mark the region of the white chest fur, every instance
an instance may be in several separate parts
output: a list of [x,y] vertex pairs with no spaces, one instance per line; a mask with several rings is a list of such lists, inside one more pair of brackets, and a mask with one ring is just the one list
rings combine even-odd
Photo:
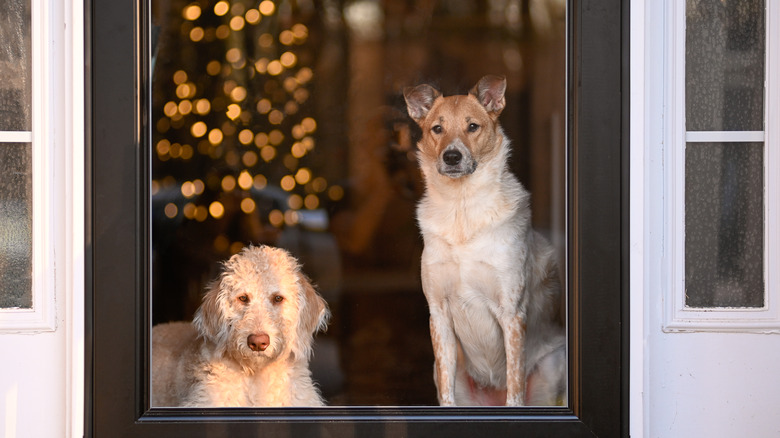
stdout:
[[[518,312],[520,287],[524,282],[524,246],[517,244],[529,230],[528,194],[512,174],[506,173],[497,178],[495,173],[488,175],[477,171],[474,175],[448,187],[429,184],[428,191],[418,207],[418,219],[426,245],[421,259],[424,292],[429,302],[446,302],[447,315],[461,348],[469,374],[480,383],[497,387],[505,386],[506,374],[506,359],[502,332],[497,317],[501,312]],[[515,296],[507,297],[507,290],[516,291]],[[451,181],[441,180],[442,185]]]

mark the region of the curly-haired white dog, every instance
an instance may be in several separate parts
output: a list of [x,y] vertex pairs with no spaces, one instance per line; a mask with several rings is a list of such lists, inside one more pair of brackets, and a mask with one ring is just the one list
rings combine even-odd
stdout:
[[309,362],[314,332],[325,328],[329,314],[326,302],[316,292],[294,258],[284,250],[265,246],[249,246],[228,260],[220,277],[210,286],[192,323],[178,322],[158,325],[153,328],[152,353],[152,406],[228,407],[233,406],[322,406],[323,400],[311,377]]

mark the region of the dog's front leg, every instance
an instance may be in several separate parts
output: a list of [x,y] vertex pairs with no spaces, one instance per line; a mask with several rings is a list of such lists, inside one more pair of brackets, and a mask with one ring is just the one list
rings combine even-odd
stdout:
[[454,330],[450,308],[451,295],[458,289],[457,279],[459,275],[452,261],[442,257],[442,254],[448,254],[448,249],[442,249],[441,241],[431,238],[426,238],[421,265],[421,277],[424,294],[428,303],[430,314],[430,331],[435,360],[434,367],[434,377],[437,390],[438,399],[441,406],[455,406],[455,379],[457,371],[457,341]]
[[430,306],[430,330],[435,359],[435,371],[438,399],[441,406],[455,406],[454,388],[455,384],[456,368],[457,356],[456,339],[449,314],[446,301],[440,305]]
[[525,393],[525,356],[524,349],[526,326],[524,312],[504,311],[500,318],[500,322],[504,335],[504,346],[506,354],[506,362],[507,366],[506,373],[507,392],[506,397],[506,406],[523,406]]

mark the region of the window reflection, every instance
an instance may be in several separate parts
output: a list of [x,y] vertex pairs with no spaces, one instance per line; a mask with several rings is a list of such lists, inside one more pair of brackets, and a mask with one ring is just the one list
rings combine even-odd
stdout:
[[33,303],[32,282],[32,215],[33,211],[32,184],[32,147],[30,130],[32,126],[32,61],[31,2],[27,0],[7,0],[0,11],[0,75],[3,79],[0,83],[0,309],[31,309],[40,303]]
[[564,256],[564,200],[565,10],[563,1],[367,1],[154,1],[152,9],[156,37],[152,85],[153,323],[191,319],[207,283],[217,275],[219,264],[249,243],[281,246],[297,256],[334,313],[327,333],[317,335],[312,369],[329,405],[437,405],[432,373],[433,356],[428,328],[428,308],[418,279],[422,242],[415,220],[415,206],[423,186],[414,156],[418,127],[406,116],[402,88],[424,82],[434,83],[447,93],[465,92],[486,73],[508,76],[507,107],[500,119],[513,144],[512,169],[531,192],[535,227],[546,234]]
[[[685,305],[692,308],[760,308],[765,305],[764,268],[764,144],[743,142],[705,142],[685,144]],[[759,0],[735,2],[722,2],[707,0],[689,0],[686,5],[686,131],[760,131],[764,130],[765,54],[765,2]]]
[[32,237],[33,232],[32,207],[32,143],[0,143],[0,309],[31,309],[34,305],[32,289]]
[[0,131],[30,131],[32,126],[32,55],[31,0],[5,0],[0,15],[0,74],[3,78],[0,88]]

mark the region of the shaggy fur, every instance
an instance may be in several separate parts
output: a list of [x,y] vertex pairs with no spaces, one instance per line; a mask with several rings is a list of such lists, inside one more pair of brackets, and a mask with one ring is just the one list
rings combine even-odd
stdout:
[[513,406],[562,404],[566,389],[566,361],[565,338],[558,316],[560,287],[553,247],[531,228],[530,195],[506,166],[511,146],[497,120],[505,105],[505,78],[487,75],[466,95],[444,97],[428,84],[404,90],[408,113],[423,130],[418,146],[418,161],[425,179],[426,193],[418,205],[417,216],[424,240],[424,250],[421,262],[422,286],[430,308],[430,328],[435,357],[435,379],[440,405],[502,405]]
[[323,401],[311,378],[309,363],[314,332],[325,328],[329,313],[326,303],[317,293],[302,272],[296,260],[284,250],[265,246],[250,247],[226,261],[222,275],[208,289],[192,323],[180,322],[157,325],[153,328],[152,351],[152,380],[153,406],[223,407],[232,406],[321,406]]

